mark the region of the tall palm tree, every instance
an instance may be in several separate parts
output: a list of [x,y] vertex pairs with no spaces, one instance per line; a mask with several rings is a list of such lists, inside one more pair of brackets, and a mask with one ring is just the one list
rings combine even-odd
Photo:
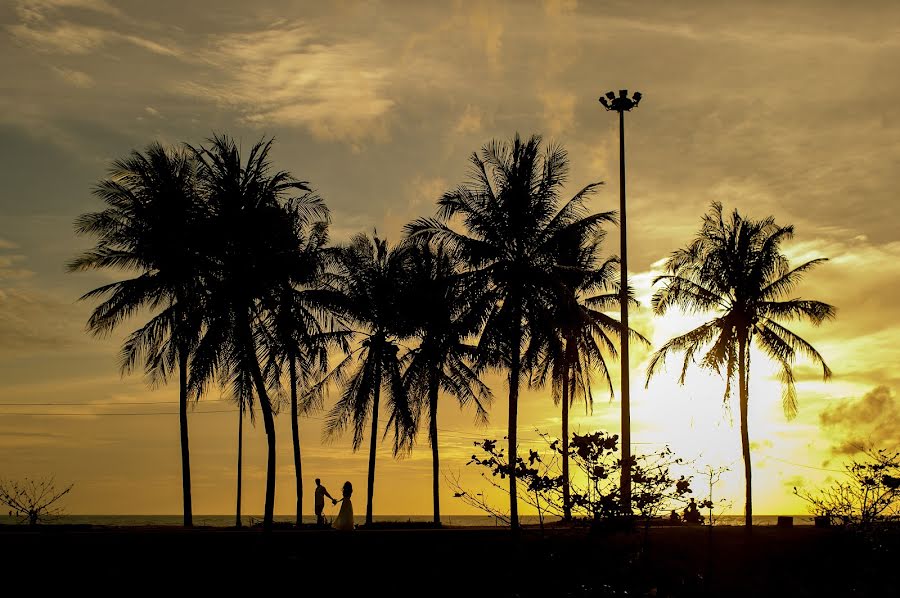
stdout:
[[[617,282],[619,260],[614,256],[601,262],[599,250],[603,235],[598,233],[590,240],[578,241],[571,249],[565,261],[567,268],[562,274],[564,284],[560,287],[559,298],[551,314],[547,317],[539,334],[535,334],[524,359],[532,371],[531,386],[541,386],[550,378],[554,403],[561,404],[563,505],[564,520],[571,520],[571,500],[568,450],[569,432],[569,409],[580,396],[588,413],[593,407],[593,385],[597,381],[604,383],[613,399],[614,391],[606,359],[618,357],[617,344],[613,339],[621,336],[622,323],[607,313],[617,310],[621,297]],[[649,341],[639,333],[630,328],[629,338],[649,346]],[[636,304],[629,291],[629,300]],[[612,222],[615,218],[610,212],[609,218]]]
[[162,382],[177,369],[179,382],[179,417],[181,446],[184,526],[192,526],[192,512],[187,407],[190,395],[187,380],[190,358],[200,332],[199,307],[205,264],[198,235],[204,217],[204,209],[195,192],[195,166],[189,153],[152,143],[143,152],[133,151],[128,158],[114,161],[108,177],[95,186],[94,192],[107,206],[103,211],[81,215],[76,221],[76,233],[97,237],[97,245],[68,264],[69,271],[110,270],[119,275],[135,274],[86,293],[81,299],[101,299],[86,324],[94,335],[106,336],[127,319],[149,309],[150,320],[128,337],[121,350],[120,361],[123,374],[132,371],[140,363],[155,382]]
[[[585,230],[596,230],[607,217],[600,214],[588,214],[584,202],[598,184],[588,185],[568,201],[561,202],[560,194],[568,172],[568,156],[561,147],[552,145],[542,149],[539,135],[523,141],[517,134],[512,141],[492,141],[471,157],[471,180],[439,198],[438,218],[421,218],[405,228],[411,237],[431,238],[445,243],[471,270],[473,275],[487,282],[493,299],[478,345],[480,365],[504,369],[508,372],[509,402],[508,438],[510,464],[516,464],[518,395],[523,371],[522,360],[523,348],[535,326],[546,318],[557,297],[562,266],[558,252],[569,243],[572,236],[582,237]],[[510,518],[512,530],[519,529],[516,477],[514,466],[509,470]],[[465,231],[454,230],[454,221],[461,221]]]
[[228,381],[236,397],[245,397],[255,393],[263,419],[267,440],[267,467],[263,530],[270,531],[273,523],[276,455],[274,418],[276,407],[270,394],[261,363],[267,363],[270,356],[265,355],[266,343],[272,335],[268,328],[269,306],[273,305],[291,274],[294,252],[298,244],[294,219],[288,205],[304,210],[310,218],[320,219],[328,215],[324,203],[303,183],[284,171],[273,171],[269,159],[272,140],[258,142],[251,149],[245,161],[233,139],[218,135],[210,140],[210,147],[192,148],[197,164],[199,187],[209,211],[207,239],[211,240],[206,250],[212,260],[213,273],[205,289],[204,332],[195,351],[190,385],[200,391],[212,380]]
[[724,218],[722,205],[716,201],[708,214],[704,215],[700,232],[691,244],[674,252],[665,265],[666,274],[653,281],[664,285],[653,296],[654,311],[661,315],[675,306],[694,313],[715,313],[716,317],[691,331],[670,340],[655,353],[648,366],[647,384],[671,353],[683,352],[684,359],[679,382],[684,383],[688,367],[696,355],[703,353],[700,365],[724,375],[726,381],[725,400],[729,398],[735,377],[738,383],[740,410],[740,426],[745,478],[745,523],[748,528],[752,525],[752,484],[748,423],[750,348],[755,339],[758,348],[780,365],[783,387],[783,409],[789,420],[797,413],[793,366],[797,353],[805,355],[822,366],[824,380],[830,378],[831,371],[818,351],[808,342],[784,326],[781,322],[806,320],[816,325],[834,317],[836,308],[823,302],[788,297],[805,273],[826,260],[822,258],[811,260],[791,269],[780,244],[793,236],[793,226],[777,226],[772,217],[757,221],[745,218],[735,210],[729,219]]
[[375,470],[379,416],[383,390],[387,401],[388,421],[383,435],[393,431],[393,451],[395,456],[411,448],[414,437],[413,415],[402,380],[399,353],[401,339],[410,335],[411,327],[401,307],[407,287],[408,254],[403,247],[389,248],[385,240],[359,233],[337,251],[337,287],[343,295],[342,303],[337,309],[343,319],[363,328],[357,332],[362,340],[333,370],[307,393],[306,403],[313,409],[321,406],[325,390],[335,383],[341,387],[341,397],[327,415],[325,434],[328,439],[342,433],[348,426],[352,427],[352,449],[357,451],[364,443],[366,427],[371,417],[366,515],[366,525],[372,523]]
[[333,252],[328,247],[327,221],[310,223],[304,210],[297,211],[290,206],[298,244],[290,257],[289,278],[284,280],[274,303],[270,308],[269,327],[272,333],[268,341],[271,360],[269,367],[276,382],[286,367],[288,372],[291,416],[292,438],[296,488],[296,525],[302,524],[302,500],[303,496],[302,469],[299,432],[299,417],[304,406],[298,402],[298,384],[306,385],[327,373],[328,349],[335,346],[346,349],[344,339],[347,332],[335,329],[330,310],[338,305],[340,297],[324,284],[327,276],[326,268]]
[[476,336],[483,324],[485,311],[483,304],[485,295],[478,285],[472,283],[461,269],[461,265],[445,247],[429,243],[421,243],[410,248],[410,293],[406,296],[419,345],[404,356],[403,383],[418,412],[427,411],[429,428],[429,440],[432,450],[434,523],[440,526],[438,414],[438,400],[441,392],[455,397],[462,408],[469,404],[475,405],[477,421],[487,423],[486,407],[493,399],[490,389],[481,380],[470,364],[475,355],[475,347],[467,342]]

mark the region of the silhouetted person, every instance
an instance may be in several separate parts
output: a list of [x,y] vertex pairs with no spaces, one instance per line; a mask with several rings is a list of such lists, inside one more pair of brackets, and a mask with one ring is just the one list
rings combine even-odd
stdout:
[[342,489],[342,499],[340,499],[342,504],[338,515],[332,524],[333,528],[342,531],[350,531],[354,529],[354,519],[352,503],[350,499],[352,492],[352,484],[347,480]]
[[314,493],[315,501],[315,506],[316,524],[319,526],[323,526],[325,522],[323,512],[326,496],[332,500],[332,504],[334,505],[338,502],[328,492],[326,488],[322,485],[320,479],[315,478],[316,488]]
[[689,504],[685,509],[683,518],[686,523],[693,524],[703,524],[703,518],[698,509],[694,498],[691,498]]
[[670,514],[669,518],[671,522],[676,523],[680,523],[681,519],[677,512],[673,509]]

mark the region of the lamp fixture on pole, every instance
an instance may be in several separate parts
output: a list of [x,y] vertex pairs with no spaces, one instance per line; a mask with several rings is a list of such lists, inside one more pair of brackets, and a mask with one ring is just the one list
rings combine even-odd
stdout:
[[618,112],[619,116],[620,132],[619,140],[620,156],[620,284],[621,342],[621,458],[622,464],[620,484],[621,512],[625,515],[631,515],[631,466],[633,462],[631,452],[629,350],[628,335],[629,328],[628,317],[627,248],[625,164],[624,113],[636,109],[642,98],[641,92],[634,92],[630,98],[627,90],[623,89],[617,93],[610,91],[598,99],[606,110]]

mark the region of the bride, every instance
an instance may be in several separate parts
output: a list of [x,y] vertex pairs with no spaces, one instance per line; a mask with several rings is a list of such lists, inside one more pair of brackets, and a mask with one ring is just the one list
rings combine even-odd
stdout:
[[343,498],[340,499],[341,505],[340,511],[332,524],[332,528],[343,531],[349,531],[354,529],[354,520],[352,503],[350,499],[352,492],[352,484],[347,480],[342,489]]

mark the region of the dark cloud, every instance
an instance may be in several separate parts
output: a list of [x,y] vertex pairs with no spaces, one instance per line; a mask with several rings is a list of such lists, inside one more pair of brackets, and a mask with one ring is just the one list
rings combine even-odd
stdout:
[[885,386],[878,386],[858,399],[843,399],[836,404],[825,408],[819,415],[820,426],[836,439],[831,449],[834,455],[853,455],[861,452],[870,447],[890,449],[900,444],[900,404],[893,390]]

